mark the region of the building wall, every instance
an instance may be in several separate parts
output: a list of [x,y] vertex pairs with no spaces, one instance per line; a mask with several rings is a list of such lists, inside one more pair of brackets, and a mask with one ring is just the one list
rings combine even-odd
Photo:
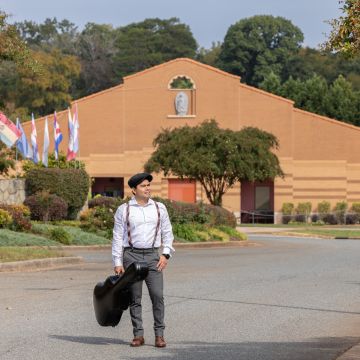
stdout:
[[[124,177],[125,196],[131,194],[126,185],[130,175],[143,170],[144,164],[153,151],[152,141],[162,128],[176,127],[185,125],[194,126],[206,119],[216,118],[221,127],[239,130],[245,126],[253,126],[271,132],[279,139],[280,147],[276,151],[285,174],[284,178],[275,178],[274,191],[275,196],[274,207],[275,211],[280,211],[283,202],[297,202],[311,201],[314,209],[319,201],[328,200],[333,204],[344,199],[349,202],[360,201],[360,159],[357,151],[360,147],[360,129],[346,124],[294,108],[292,101],[276,96],[240,83],[240,78],[189,59],[177,59],[124,78],[123,84],[96,94],[77,100],[80,125],[80,159],[86,163],[87,170],[91,176]],[[174,102],[178,90],[170,89],[169,85],[174,77],[186,75],[194,82],[194,88],[191,92],[191,109],[188,116],[176,116]],[[224,195],[223,206],[237,213],[241,210],[240,193],[240,184],[237,184]],[[168,187],[166,178],[161,174],[155,174],[152,186],[154,195],[167,197]],[[67,138],[67,110],[57,114],[60,126],[65,136],[61,149],[66,152]],[[42,143],[44,118],[36,120],[40,149]],[[206,200],[205,193],[198,183],[195,191],[197,200]],[[23,125],[29,137],[30,131],[30,122]],[[48,119],[52,127],[52,115]]]

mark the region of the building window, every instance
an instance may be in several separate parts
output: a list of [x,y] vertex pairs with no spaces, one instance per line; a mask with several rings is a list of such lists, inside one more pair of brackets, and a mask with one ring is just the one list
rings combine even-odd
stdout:
[[170,84],[170,89],[194,89],[194,84],[192,80],[188,77],[184,76],[178,76],[174,78],[173,78]]
[[255,210],[259,211],[260,210],[270,210],[270,187],[268,186],[256,186],[255,189]]
[[179,75],[172,77],[168,84],[169,94],[170,108],[172,109],[172,113],[168,115],[168,118],[194,118],[196,115],[196,88],[195,83],[189,76],[183,75]]

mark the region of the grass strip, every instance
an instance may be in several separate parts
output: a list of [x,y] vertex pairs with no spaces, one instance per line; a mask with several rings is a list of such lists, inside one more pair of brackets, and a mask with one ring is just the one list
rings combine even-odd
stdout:
[[292,230],[293,233],[299,233],[313,235],[320,235],[339,238],[341,238],[360,239],[360,230],[349,230],[329,229],[304,229],[300,230]]
[[0,247],[0,263],[9,262],[28,260],[60,257],[69,256],[60,251],[43,248],[39,248],[17,247]]

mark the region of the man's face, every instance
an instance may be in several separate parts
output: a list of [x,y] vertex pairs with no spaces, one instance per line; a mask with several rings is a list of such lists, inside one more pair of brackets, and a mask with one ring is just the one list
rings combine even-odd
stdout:
[[139,184],[138,184],[134,190],[134,195],[138,198],[149,199],[150,197],[150,182],[146,179]]

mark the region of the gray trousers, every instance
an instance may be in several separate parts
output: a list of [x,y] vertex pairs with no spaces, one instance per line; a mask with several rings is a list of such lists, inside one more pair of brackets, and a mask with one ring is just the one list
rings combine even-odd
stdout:
[[[123,256],[123,264],[125,269],[132,263],[136,261],[146,261],[149,268],[149,272],[145,280],[152,303],[152,307],[154,320],[154,328],[155,336],[163,336],[165,327],[164,320],[164,309],[163,286],[163,273],[158,271],[156,266],[159,260],[159,256],[158,249],[147,249],[141,250],[125,248]],[[144,331],[142,321],[142,308],[141,304],[143,281],[138,281],[131,286],[131,295],[130,312],[134,336],[144,336]]]

